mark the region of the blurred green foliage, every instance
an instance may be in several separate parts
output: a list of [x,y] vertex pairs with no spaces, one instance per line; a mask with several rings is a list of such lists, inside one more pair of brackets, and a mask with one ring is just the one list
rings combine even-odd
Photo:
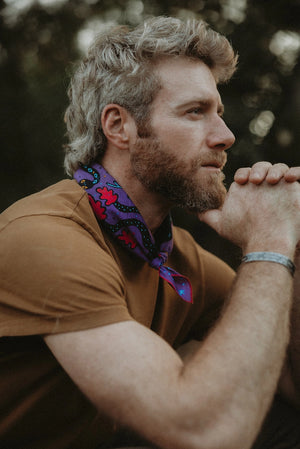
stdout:
[[[65,141],[63,115],[68,102],[66,92],[74,63],[80,57],[90,38],[108,23],[123,23],[133,26],[149,15],[170,15],[180,17],[197,17],[205,20],[216,30],[226,35],[240,55],[239,69],[230,84],[219,87],[226,108],[225,119],[237,137],[237,142],[230,152],[226,172],[227,184],[231,183],[236,169],[241,166],[247,166],[259,160],[281,161],[291,165],[300,165],[299,149],[300,129],[298,125],[300,108],[300,65],[299,61],[300,45],[300,0],[175,0],[13,0],[0,0],[0,122],[1,174],[2,186],[0,200],[0,211],[21,197],[39,190],[64,177],[62,145]],[[174,210],[174,220],[191,231],[199,242],[228,261],[233,266],[237,265],[238,252],[232,245],[217,238],[214,232],[181,211]]]

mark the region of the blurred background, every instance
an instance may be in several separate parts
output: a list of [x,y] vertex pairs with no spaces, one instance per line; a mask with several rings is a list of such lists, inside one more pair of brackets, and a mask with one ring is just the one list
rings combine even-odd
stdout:
[[[225,120],[237,137],[236,145],[230,150],[226,172],[226,182],[229,187],[237,167],[250,165],[259,160],[268,160],[272,162],[284,162],[290,165],[300,165],[299,143],[300,139],[299,117],[300,113],[300,0],[112,0],[0,0],[0,164],[1,182],[0,211],[24,196],[36,192],[66,176],[63,169],[63,152],[62,145],[66,142],[63,115],[68,101],[66,92],[75,62],[82,57],[94,36],[105,27],[118,24],[136,25],[148,16],[169,15],[182,18],[193,17],[204,19],[216,30],[227,36],[239,54],[239,69],[230,84],[220,87],[222,98],[226,108]],[[173,214],[175,223],[188,229],[200,244],[220,256],[234,267],[238,265],[240,255],[238,249],[221,239],[209,228],[181,210],[175,209]]]

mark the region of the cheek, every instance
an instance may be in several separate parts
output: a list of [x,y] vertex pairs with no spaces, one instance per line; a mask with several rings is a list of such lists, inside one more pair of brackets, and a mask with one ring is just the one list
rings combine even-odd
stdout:
[[162,120],[159,122],[152,123],[152,127],[154,134],[158,140],[164,147],[164,148],[185,160],[198,156],[200,151],[205,147],[205,127],[203,121],[202,123],[189,120],[185,118],[179,118],[181,119],[167,120]]
[[198,134],[196,135],[192,131],[183,129],[182,127],[178,126],[175,130],[174,128],[170,129],[166,128],[161,135],[159,139],[163,146],[176,154],[184,159],[188,159],[192,156],[198,155],[204,143]]
[[179,143],[184,141],[184,134],[183,134],[180,126],[178,126],[178,127],[165,125],[162,123],[158,130],[157,130],[155,134],[161,143],[165,146],[170,146],[171,143],[175,144],[176,142]]

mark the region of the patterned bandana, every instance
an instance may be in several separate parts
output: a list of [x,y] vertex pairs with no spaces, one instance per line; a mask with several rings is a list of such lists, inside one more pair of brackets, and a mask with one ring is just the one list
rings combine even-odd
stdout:
[[148,262],[150,266],[158,270],[159,276],[165,280],[174,288],[181,298],[190,303],[193,303],[191,283],[185,276],[181,275],[171,268],[164,265],[172,249],[173,244],[172,235],[172,224],[170,215],[166,218],[156,233],[156,241],[147,226],[142,216],[126,193],[113,177],[99,164],[93,164],[91,167],[84,165],[73,174],[75,179],[88,193],[89,200],[98,221],[102,223],[106,230],[113,235],[125,247],[139,257]]

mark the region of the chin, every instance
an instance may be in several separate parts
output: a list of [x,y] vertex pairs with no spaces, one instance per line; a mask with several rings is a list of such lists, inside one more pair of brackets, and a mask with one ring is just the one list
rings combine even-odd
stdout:
[[199,188],[189,192],[187,192],[185,204],[181,205],[190,211],[194,213],[202,213],[212,209],[219,209],[224,203],[227,191],[222,181],[217,183],[208,183],[211,185],[205,185],[199,186]]

